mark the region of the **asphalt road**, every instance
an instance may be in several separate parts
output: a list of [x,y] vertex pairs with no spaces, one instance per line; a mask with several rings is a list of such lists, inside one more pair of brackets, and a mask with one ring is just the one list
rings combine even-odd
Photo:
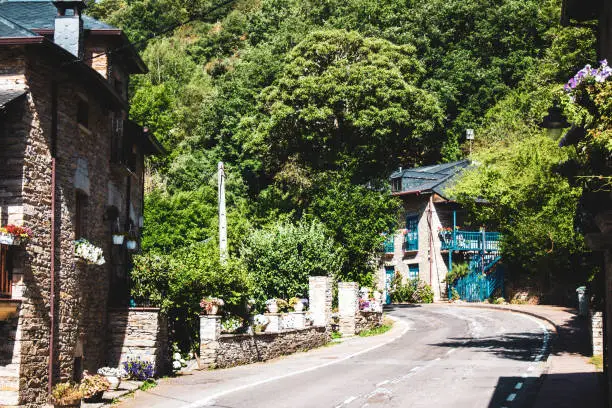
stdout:
[[337,346],[333,346],[263,364],[199,373],[187,378],[173,379],[152,390],[146,398],[137,398],[119,407],[176,407],[187,408],[210,407],[226,408],[313,407],[319,408],[388,407],[508,407],[529,407],[535,396],[548,351],[549,333],[544,323],[530,316],[502,311],[441,305],[395,307],[389,314],[399,320],[391,334],[369,338],[358,338]]

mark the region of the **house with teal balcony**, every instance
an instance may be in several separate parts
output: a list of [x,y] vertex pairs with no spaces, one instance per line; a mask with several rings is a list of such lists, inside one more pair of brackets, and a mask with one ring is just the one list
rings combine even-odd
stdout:
[[[460,298],[469,301],[481,301],[497,293],[503,297],[503,276],[500,247],[501,235],[489,226],[471,225],[467,212],[461,205],[454,200],[449,191],[463,171],[471,165],[468,159],[449,163],[415,168],[399,169],[390,176],[391,194],[400,198],[403,204],[402,228],[385,241],[383,260],[377,276],[379,288],[387,294],[390,283],[395,275],[399,274],[404,282],[410,279],[420,279],[431,285],[435,300],[447,299],[455,292]],[[454,266],[463,263],[468,264],[469,274],[465,277],[457,280],[450,288],[446,281],[446,275]]]

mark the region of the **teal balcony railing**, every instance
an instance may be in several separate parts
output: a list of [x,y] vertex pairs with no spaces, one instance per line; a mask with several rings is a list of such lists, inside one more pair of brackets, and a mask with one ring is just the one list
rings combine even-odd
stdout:
[[387,253],[393,253],[395,252],[394,245],[394,238],[392,237],[390,237],[386,239],[384,243],[384,252]]
[[497,232],[493,232],[465,231],[459,230],[454,232],[450,231],[441,232],[440,235],[442,249],[448,250],[469,251],[475,251],[500,252],[500,246],[501,234]]

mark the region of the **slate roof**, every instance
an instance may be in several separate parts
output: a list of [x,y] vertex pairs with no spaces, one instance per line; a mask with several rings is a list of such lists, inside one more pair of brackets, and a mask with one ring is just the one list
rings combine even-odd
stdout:
[[9,103],[13,101],[26,94],[26,91],[23,89],[0,89],[0,110],[4,109]]
[[32,37],[36,37],[37,35],[26,28],[22,26],[7,18],[0,15],[0,37],[10,37],[15,38]]
[[468,160],[463,160],[436,165],[406,169],[394,172],[390,177],[390,181],[401,177],[402,181],[401,186],[401,191],[393,192],[396,195],[433,192],[443,197],[447,197],[445,190],[453,184],[456,177],[466,168],[471,165]]
[[[47,0],[0,0],[0,15],[17,23],[29,30],[54,30],[54,21],[58,11],[51,1]],[[117,30],[117,28],[97,20],[88,16],[82,15],[84,29],[89,30]]]

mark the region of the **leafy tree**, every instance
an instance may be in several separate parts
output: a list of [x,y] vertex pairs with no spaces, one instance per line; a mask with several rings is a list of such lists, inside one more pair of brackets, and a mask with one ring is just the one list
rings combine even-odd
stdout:
[[[584,270],[582,275],[575,271],[576,261],[585,250],[582,238],[574,228],[573,220],[581,192],[555,171],[559,163],[571,158],[572,150],[559,148],[557,141],[533,129],[530,135],[521,135],[521,140],[513,140],[512,144],[497,143],[474,155],[475,166],[467,172],[453,189],[459,201],[468,206],[478,222],[494,223],[503,234],[502,251],[505,261],[513,272],[520,274],[526,273],[536,285],[543,289],[549,289],[556,284],[560,285],[564,282],[584,282],[589,272]],[[488,205],[478,204],[477,199],[487,199]]]
[[442,116],[435,97],[419,88],[419,81],[424,71],[414,54],[414,48],[407,46],[397,46],[387,41],[362,37],[359,33],[338,30],[312,32],[289,53],[287,63],[273,85],[264,90],[261,99],[264,115],[258,127],[266,152],[262,151],[272,171],[277,170],[291,156],[297,154],[300,160],[319,170],[350,169],[359,181],[366,181],[376,174],[385,174],[399,163],[399,158],[409,152],[418,157],[425,155],[435,141],[427,138],[440,122]]
[[326,233],[324,226],[317,222],[300,222],[296,224],[281,221],[259,230],[254,230],[246,240],[240,252],[242,261],[246,267],[253,282],[255,299],[261,309],[266,299],[278,297],[286,299],[295,296],[308,296],[308,276],[328,276],[337,277],[343,260],[342,255],[335,243]]
[[201,311],[199,304],[202,297],[213,296],[222,298],[226,305],[224,310],[238,314],[244,313],[244,306],[250,294],[250,281],[245,269],[240,262],[230,259],[225,263],[220,263],[218,249],[215,243],[210,241],[203,243],[198,243],[186,246],[167,255],[150,252],[144,255],[139,255],[134,258],[134,267],[131,274],[133,285],[132,294],[134,298],[149,301],[168,315],[175,339],[181,342],[184,348],[192,346],[196,339],[199,315]]

